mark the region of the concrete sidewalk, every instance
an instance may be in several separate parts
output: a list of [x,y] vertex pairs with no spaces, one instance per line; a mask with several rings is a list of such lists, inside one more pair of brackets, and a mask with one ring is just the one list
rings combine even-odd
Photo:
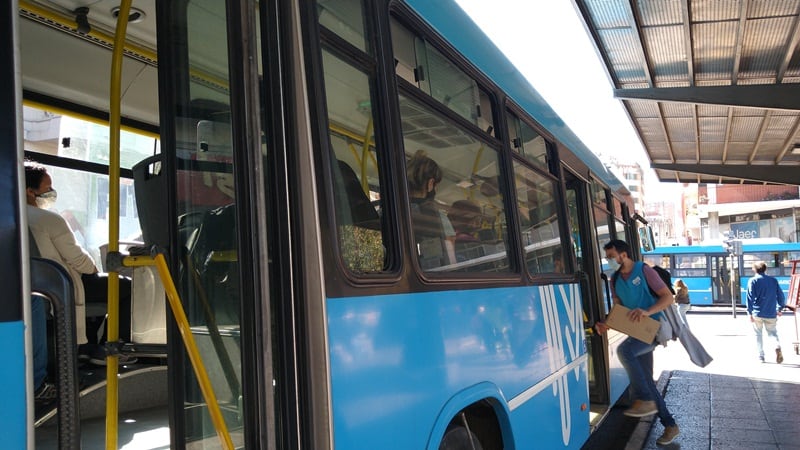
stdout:
[[655,441],[664,431],[656,416],[641,421],[627,448],[657,449],[662,448],[703,449],[800,449],[800,384],[770,380],[693,372],[678,370],[665,374],[666,393],[665,400],[680,426],[680,436],[669,446],[658,446]]
[[665,348],[661,347],[655,352],[656,373],[660,373],[659,384],[668,406],[680,428],[680,435],[670,446],[658,446],[655,442],[664,430],[656,416],[640,420],[625,449],[658,449],[665,448],[698,449],[791,449],[800,450],[800,357],[794,351],[793,344],[797,341],[794,318],[791,314],[780,319],[778,329],[785,360],[782,365],[775,362],[774,343],[765,336],[764,345],[767,363],[759,363],[755,346],[755,338],[747,315],[733,318],[729,315],[693,314],[688,319],[694,333],[714,358],[714,362],[704,368],[693,366],[679,343],[671,343]]

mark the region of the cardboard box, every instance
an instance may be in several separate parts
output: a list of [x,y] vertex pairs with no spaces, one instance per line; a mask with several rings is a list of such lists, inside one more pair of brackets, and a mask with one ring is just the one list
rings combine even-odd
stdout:
[[660,326],[660,322],[649,317],[642,317],[639,322],[635,322],[629,319],[627,315],[630,309],[621,305],[615,304],[609,314],[605,322],[609,327],[628,335],[648,344],[653,342]]

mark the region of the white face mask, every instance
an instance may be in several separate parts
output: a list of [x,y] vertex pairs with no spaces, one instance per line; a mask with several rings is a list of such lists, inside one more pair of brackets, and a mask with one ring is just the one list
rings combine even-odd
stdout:
[[620,264],[615,260],[617,259],[609,258],[608,261],[608,265],[611,270],[616,271],[620,268]]
[[57,194],[56,190],[52,189],[50,191],[37,195],[35,199],[36,201],[37,207],[44,209],[49,209],[53,207],[57,199]]

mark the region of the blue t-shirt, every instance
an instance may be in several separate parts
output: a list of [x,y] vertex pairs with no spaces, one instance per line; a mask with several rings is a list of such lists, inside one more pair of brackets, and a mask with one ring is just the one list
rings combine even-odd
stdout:
[[[645,264],[641,262],[636,262],[633,269],[626,279],[621,273],[616,277],[616,281],[614,287],[614,294],[621,299],[623,306],[632,309],[640,308],[646,310],[656,303],[657,299],[653,297],[648,286],[648,277],[645,276],[644,268]],[[666,286],[653,269],[650,269],[657,280],[662,282],[659,284],[656,280],[651,280],[651,284],[655,292]],[[655,320],[660,320],[661,316],[661,311],[650,316]]]

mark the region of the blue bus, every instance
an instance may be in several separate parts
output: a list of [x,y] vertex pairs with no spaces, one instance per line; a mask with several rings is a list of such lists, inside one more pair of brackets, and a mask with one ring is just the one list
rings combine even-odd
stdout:
[[[580,448],[626,390],[628,379],[615,354],[622,334],[595,335],[593,325],[607,313],[608,289],[602,273],[602,244],[616,237],[640,246],[630,193],[574,134],[454,1],[272,0],[142,2],[112,10],[85,8],[82,2],[20,2],[4,3],[0,82],[3,120],[0,170],[7,185],[0,203],[4,224],[0,245],[6,293],[0,319],[7,400],[2,412],[4,444],[13,449],[90,441],[91,420],[104,421],[107,447],[133,446],[147,424],[167,432],[161,445],[173,448]],[[59,195],[55,207],[98,267],[131,279],[130,335],[110,345],[106,370],[79,359],[72,330],[54,334],[65,365],[51,362],[50,380],[57,384],[57,402],[35,402],[32,383],[31,294],[41,294],[28,236],[22,157],[44,164]],[[102,331],[107,312],[101,304],[85,313]],[[165,262],[166,271],[135,263],[149,257]],[[63,377],[71,363],[77,371],[72,384]],[[117,352],[139,361],[119,365]],[[70,408],[68,392],[81,399]],[[58,316],[47,326],[61,330]]]
[[643,253],[643,260],[654,265],[659,265],[670,270],[673,280],[681,278],[689,288],[690,300],[693,305],[744,305],[748,281],[753,275],[752,267],[755,262],[764,261],[767,266],[767,273],[777,279],[787,298],[792,267],[791,260],[800,260],[800,243],[790,242],[768,242],[743,240],[741,255],[732,255],[721,245],[708,245],[657,247],[651,252]]

